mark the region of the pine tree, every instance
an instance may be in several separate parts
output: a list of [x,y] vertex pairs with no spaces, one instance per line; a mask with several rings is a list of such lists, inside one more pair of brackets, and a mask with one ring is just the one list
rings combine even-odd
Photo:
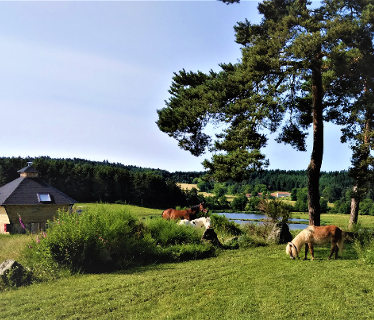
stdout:
[[[215,152],[211,160],[205,160],[204,165],[215,179],[223,181],[229,178],[240,180],[247,178],[249,171],[267,167],[268,161],[261,151],[267,142],[269,133],[278,133],[277,141],[287,143],[301,151],[306,151],[305,140],[308,128],[313,127],[313,146],[308,171],[308,200],[309,224],[320,225],[320,207],[319,178],[323,155],[323,143],[324,121],[336,120],[350,110],[343,108],[350,103],[342,94],[346,88],[342,87],[343,92],[337,93],[337,89],[331,85],[335,83],[338,66],[332,65],[340,60],[335,56],[342,38],[346,36],[344,28],[340,30],[342,11],[337,10],[335,1],[327,1],[316,7],[303,0],[269,0],[259,4],[258,9],[263,18],[260,24],[252,24],[246,20],[235,25],[236,41],[242,47],[242,60],[235,64],[221,64],[219,73],[212,71],[208,73],[181,71],[175,74],[169,91],[171,95],[164,108],[158,111],[159,118],[157,122],[160,129],[179,141],[180,146],[195,155],[200,155],[208,148]],[[209,123],[213,125],[218,133],[209,135],[205,129]],[[344,2],[336,1],[340,5],[344,6]],[[348,84],[341,81],[341,85]]]

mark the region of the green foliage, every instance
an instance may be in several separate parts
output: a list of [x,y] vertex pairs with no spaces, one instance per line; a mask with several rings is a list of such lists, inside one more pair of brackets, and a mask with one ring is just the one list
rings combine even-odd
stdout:
[[251,247],[266,246],[268,245],[267,240],[270,233],[272,229],[272,224],[266,223],[260,224],[250,223],[246,223],[242,228],[243,234],[238,238],[238,242],[240,247]]
[[265,198],[263,198],[259,200],[258,209],[271,219],[274,222],[278,221],[279,219],[284,222],[287,222],[289,218],[290,214],[290,207],[283,202],[283,201],[278,199],[274,199],[270,200]]
[[[214,254],[214,249],[200,245],[201,234],[193,228],[188,228],[178,225],[173,221],[167,221],[160,219],[150,219],[145,225],[124,210],[111,210],[110,206],[93,206],[84,210],[82,214],[62,212],[55,221],[51,222],[47,233],[44,237],[40,237],[33,242],[27,250],[28,261],[36,269],[46,270],[50,273],[62,268],[66,268],[73,272],[100,272],[105,270],[122,269],[134,265],[145,264],[157,261],[171,261],[185,259],[189,257],[203,257]],[[190,245],[184,250],[183,245]],[[195,247],[196,253],[192,252]]]
[[216,232],[220,232],[225,234],[234,235],[240,235],[242,232],[238,225],[235,223],[228,220],[225,216],[216,214],[210,215],[212,226]]
[[240,194],[242,195],[237,196],[232,200],[231,205],[231,206],[233,210],[244,211],[248,202],[248,200],[245,194]]
[[215,209],[220,210],[229,209],[230,207],[230,205],[225,195],[224,195],[220,197],[212,196],[214,197],[207,197],[205,198],[206,206],[210,209]]
[[258,209],[258,205],[260,201],[260,198],[256,196],[251,196],[248,200],[248,202],[245,209],[247,211],[257,211]]
[[305,212],[309,211],[308,210],[308,193],[307,188],[300,188],[302,189],[298,189],[296,195],[296,200],[295,207],[294,205],[296,211]]
[[150,233],[151,236],[155,241],[157,245],[165,246],[183,244],[187,243],[198,244],[200,243],[201,234],[200,230],[186,226],[182,226],[178,225],[175,221],[171,220],[157,219],[150,219],[145,221],[146,231]]
[[225,184],[223,183],[215,183],[214,186],[213,191],[214,195],[218,198],[223,197],[226,193],[227,195],[227,188]]
[[364,215],[373,215],[374,217],[374,201],[371,199],[366,198],[360,202],[359,213],[359,214]]
[[356,238],[354,244],[354,246],[357,252],[359,258],[367,264],[372,265],[374,265],[374,242],[372,230],[366,228],[362,228],[358,225],[357,227],[356,225]]

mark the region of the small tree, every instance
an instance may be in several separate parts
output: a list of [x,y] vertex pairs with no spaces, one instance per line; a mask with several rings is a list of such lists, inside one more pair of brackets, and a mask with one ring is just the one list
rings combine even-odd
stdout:
[[288,206],[282,201],[278,199],[276,199],[270,200],[265,198],[260,200],[258,205],[258,209],[271,219],[273,222],[277,222],[280,218],[283,223],[285,223],[288,221],[290,215],[290,211]]
[[236,196],[231,203],[231,206],[233,210],[235,210],[244,211],[248,202],[248,200],[245,194],[241,194],[241,195]]

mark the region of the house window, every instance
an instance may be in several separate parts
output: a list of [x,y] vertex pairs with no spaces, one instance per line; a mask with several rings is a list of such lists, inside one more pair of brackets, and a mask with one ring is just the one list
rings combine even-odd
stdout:
[[39,202],[43,203],[47,203],[52,202],[52,199],[50,194],[48,193],[37,193],[38,199]]

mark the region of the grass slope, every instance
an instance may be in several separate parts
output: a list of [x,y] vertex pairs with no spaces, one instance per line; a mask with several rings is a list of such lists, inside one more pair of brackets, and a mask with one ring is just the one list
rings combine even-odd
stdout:
[[348,247],[343,259],[330,261],[326,259],[329,250],[320,248],[316,253],[317,261],[292,261],[286,257],[283,245],[260,248],[222,252],[217,258],[173,264],[168,264],[132,269],[122,273],[93,275],[79,275],[48,283],[39,284],[2,293],[1,319],[176,319],[300,319],[306,317],[310,319],[343,319],[347,318],[362,319],[374,318],[373,269],[358,263],[352,250]]
[[[0,308],[1,319],[145,319],[312,319],[374,319],[374,271],[372,266],[365,265],[359,260],[351,245],[346,244],[342,259],[327,261],[329,247],[316,247],[316,261],[290,260],[285,253],[285,245],[221,251],[218,257],[202,260],[163,264],[131,269],[119,273],[77,275],[2,292]],[[0,236],[0,247],[10,255],[13,248],[28,242],[27,236],[11,236],[8,238]],[[321,215],[322,224],[336,224],[345,229],[349,218],[347,215]],[[148,216],[159,215],[159,210],[155,210],[128,206],[129,211],[140,218]],[[367,227],[374,227],[374,217],[359,216],[360,222]],[[20,255],[14,251],[14,258]]]

